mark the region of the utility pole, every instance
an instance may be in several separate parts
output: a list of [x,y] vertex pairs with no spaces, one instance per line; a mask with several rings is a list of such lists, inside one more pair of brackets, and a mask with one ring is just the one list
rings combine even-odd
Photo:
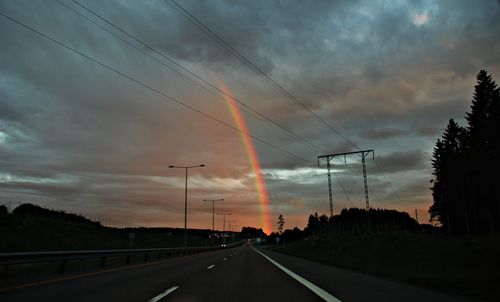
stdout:
[[233,223],[237,222],[235,221],[237,220],[227,220],[226,222],[228,223],[229,233],[229,235],[227,236],[231,237],[231,241],[233,237],[232,231],[233,232],[232,226],[233,228]]
[[226,243],[225,228],[226,220],[226,216],[229,216],[233,214],[230,213],[220,213],[216,214],[219,215],[223,216],[223,239],[224,243]]
[[205,167],[204,163],[200,165],[192,166],[178,166],[170,165],[169,168],[176,168],[185,169],[185,202],[184,229],[184,246],[187,246],[187,187],[188,173],[188,169],[192,168]]
[[362,159],[363,173],[364,180],[365,202],[366,210],[368,211],[370,207],[369,204],[368,187],[366,171],[366,165],[365,160],[369,153],[373,153],[372,154],[374,160],[374,152],[372,148],[368,150],[364,150],[349,152],[331,154],[319,156],[317,158],[318,162],[318,166],[320,166],[320,159],[322,159],[326,162],[328,182],[329,197],[330,209],[330,217],[334,216],[333,215],[333,198],[331,180],[331,162],[335,157],[342,156],[344,157],[344,161],[346,162],[346,156],[353,154],[360,154]]
[[361,150],[362,162],[363,171],[364,183],[365,199],[366,207],[367,211],[368,211],[370,207],[369,205],[368,188],[366,170],[366,166],[365,159],[367,155],[371,152],[372,152],[373,158],[374,160],[374,154],[373,150],[369,151],[366,152],[362,151]]
[[207,201],[210,202],[211,200],[212,204],[212,231],[214,231],[214,219],[215,213],[214,209],[215,209],[214,205],[215,201],[224,201],[224,199],[203,199],[203,201]]

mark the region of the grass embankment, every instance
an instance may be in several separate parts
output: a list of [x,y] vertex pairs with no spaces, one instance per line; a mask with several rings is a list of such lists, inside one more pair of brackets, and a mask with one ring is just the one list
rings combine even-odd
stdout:
[[[0,252],[44,251],[65,250],[121,249],[130,249],[129,233],[134,233],[133,248],[150,248],[179,247],[183,246],[183,236],[179,234],[172,234],[167,231],[154,231],[138,228],[128,229],[108,228],[95,223],[75,223],[48,217],[39,217],[31,215],[25,215],[21,216],[0,214]],[[187,243],[191,246],[205,246],[206,242],[204,238],[189,235]]]
[[[32,214],[20,213],[6,214],[0,212],[0,253],[9,252],[55,251],[78,250],[130,249],[129,233],[134,233],[133,249],[148,248],[168,248],[184,246],[184,230],[171,228],[129,228],[124,229],[104,227],[98,223],[76,215],[42,209]],[[63,273],[91,271],[104,267],[116,267],[147,262],[148,258],[143,255],[136,255],[129,258],[123,257],[92,258],[62,262],[56,261],[14,265],[0,267],[0,282],[16,282],[25,278],[38,278],[42,276],[55,275]],[[223,239],[206,240],[202,236],[208,237],[208,230],[188,230],[188,246],[220,245]],[[151,253],[150,260],[160,259],[160,254]],[[169,253],[162,255],[162,259],[178,255]],[[189,231],[196,234],[189,237]]]
[[447,290],[460,294],[479,297],[500,302],[500,236],[494,236],[469,239],[465,238],[440,238],[423,235],[401,234],[341,235],[327,234],[329,235],[316,236],[287,244],[285,248],[277,247],[275,251],[361,272],[384,277],[390,279]]

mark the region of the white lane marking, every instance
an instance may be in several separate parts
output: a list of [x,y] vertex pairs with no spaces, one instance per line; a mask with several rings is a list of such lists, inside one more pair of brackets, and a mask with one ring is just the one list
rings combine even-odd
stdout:
[[266,255],[256,249],[252,247],[253,250],[257,252],[273,264],[293,278],[312,291],[320,297],[326,301],[331,302],[340,302],[342,301],[332,295],[311,282],[283,266]]
[[173,286],[160,294],[149,300],[148,302],[156,302],[160,300],[180,287],[176,286]]
[[208,269],[213,269],[211,268],[215,267],[215,265],[211,265],[206,268]]

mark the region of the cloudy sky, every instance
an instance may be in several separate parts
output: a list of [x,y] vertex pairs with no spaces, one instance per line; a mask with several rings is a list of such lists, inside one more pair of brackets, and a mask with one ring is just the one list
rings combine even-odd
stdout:
[[[429,190],[430,154],[449,117],[461,121],[470,104],[476,73],[485,68],[500,82],[500,6],[498,0],[409,1],[178,1],[180,5],[302,103],[287,97],[212,38],[163,0],[138,1],[50,0],[0,0],[0,204],[30,202],[47,207],[143,225],[183,226],[184,172],[167,166],[203,164],[207,167],[189,170],[189,227],[211,228],[211,206],[201,200],[205,198],[225,198],[217,204],[217,212],[232,213],[235,227],[261,226],[262,211],[249,156],[226,100],[216,88],[227,86],[240,105],[254,141],[268,190],[270,219],[273,224],[279,214],[285,215],[286,227],[305,226],[309,213],[329,213],[325,167],[317,168],[316,156],[328,153],[352,151],[358,148],[375,150],[375,160],[367,159],[371,206],[424,213],[433,201]],[[334,161],[333,195],[335,212],[345,207],[364,207],[363,181],[359,155]],[[216,228],[222,229],[222,217],[217,217]]]

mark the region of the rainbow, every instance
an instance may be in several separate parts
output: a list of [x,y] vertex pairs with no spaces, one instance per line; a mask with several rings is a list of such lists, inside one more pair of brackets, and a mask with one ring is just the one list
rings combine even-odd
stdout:
[[247,154],[251,168],[255,176],[255,187],[258,194],[260,208],[261,212],[260,219],[260,223],[261,227],[265,233],[270,234],[273,230],[270,218],[271,218],[269,208],[269,198],[264,177],[262,172],[258,154],[255,147],[252,137],[248,135],[250,133],[245,119],[235,101],[231,96],[232,95],[229,89],[223,81],[219,80],[219,87],[224,93],[224,97],[237,127],[241,132],[241,138]]

